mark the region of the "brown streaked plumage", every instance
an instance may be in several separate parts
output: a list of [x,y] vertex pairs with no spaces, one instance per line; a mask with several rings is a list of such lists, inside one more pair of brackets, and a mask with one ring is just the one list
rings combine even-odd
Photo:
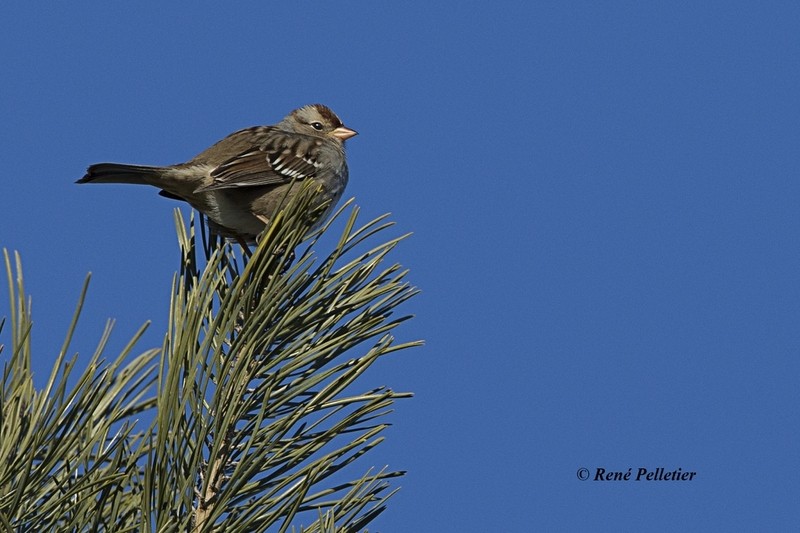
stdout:
[[343,142],[358,133],[346,127],[335,113],[322,104],[313,104],[294,110],[277,125],[251,127],[232,133],[185,163],[168,166],[149,166],[106,163],[90,165],[85,176],[76,183],[112,183],[145,184],[160,188],[160,195],[185,201],[208,217],[212,229],[221,235],[251,242],[279,210],[299,189],[291,185],[297,180],[315,180],[322,188],[320,202],[331,201],[328,210],[320,219],[320,224],[342,195],[348,180],[348,173]]

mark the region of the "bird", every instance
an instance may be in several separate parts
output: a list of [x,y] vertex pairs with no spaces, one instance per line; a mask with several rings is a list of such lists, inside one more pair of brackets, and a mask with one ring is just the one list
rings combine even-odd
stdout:
[[166,166],[153,166],[113,163],[100,163],[89,166],[85,175],[75,182],[81,184],[92,183],[143,184],[159,188],[162,196],[186,202],[206,216],[212,231],[223,237],[237,240],[243,244],[252,244],[273,218],[302,188],[295,186],[298,181],[313,180],[319,187],[318,205],[329,203],[311,230],[321,225],[341,197],[348,182],[348,172],[344,144],[346,140],[356,135],[356,131],[347,127],[330,108],[322,104],[312,104],[295,109],[275,125],[250,127],[234,132],[184,163]]

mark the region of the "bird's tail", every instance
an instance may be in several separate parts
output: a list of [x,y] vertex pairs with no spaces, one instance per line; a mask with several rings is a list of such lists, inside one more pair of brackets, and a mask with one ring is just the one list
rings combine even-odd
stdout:
[[158,177],[163,169],[159,167],[110,163],[100,163],[88,167],[86,175],[75,182],[78,183],[108,183],[131,184],[148,184],[147,178],[154,178]]

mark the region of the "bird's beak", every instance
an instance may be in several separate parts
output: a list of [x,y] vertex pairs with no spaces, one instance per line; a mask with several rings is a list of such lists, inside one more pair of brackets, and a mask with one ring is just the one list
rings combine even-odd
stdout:
[[356,131],[351,129],[344,126],[340,126],[332,131],[331,134],[339,140],[344,141],[358,134]]

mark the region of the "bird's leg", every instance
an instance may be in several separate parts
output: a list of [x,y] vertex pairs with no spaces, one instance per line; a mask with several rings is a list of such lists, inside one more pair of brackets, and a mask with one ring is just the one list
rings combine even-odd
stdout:
[[[293,249],[288,255],[280,271],[280,274],[286,273],[293,263],[296,256]],[[262,215],[257,214],[253,213],[256,218],[257,218],[267,226],[271,223],[270,219]],[[285,247],[282,246],[273,252],[273,256],[280,256],[284,255],[286,251]]]
[[[287,272],[293,263],[295,259],[295,254],[294,250],[290,250],[288,254],[279,274],[283,274]],[[281,250],[275,251],[276,255],[283,255],[285,250],[284,248],[279,249]]]
[[241,246],[243,254],[249,259],[252,257],[252,253],[246,241],[242,236],[237,234],[235,238],[239,245]]

